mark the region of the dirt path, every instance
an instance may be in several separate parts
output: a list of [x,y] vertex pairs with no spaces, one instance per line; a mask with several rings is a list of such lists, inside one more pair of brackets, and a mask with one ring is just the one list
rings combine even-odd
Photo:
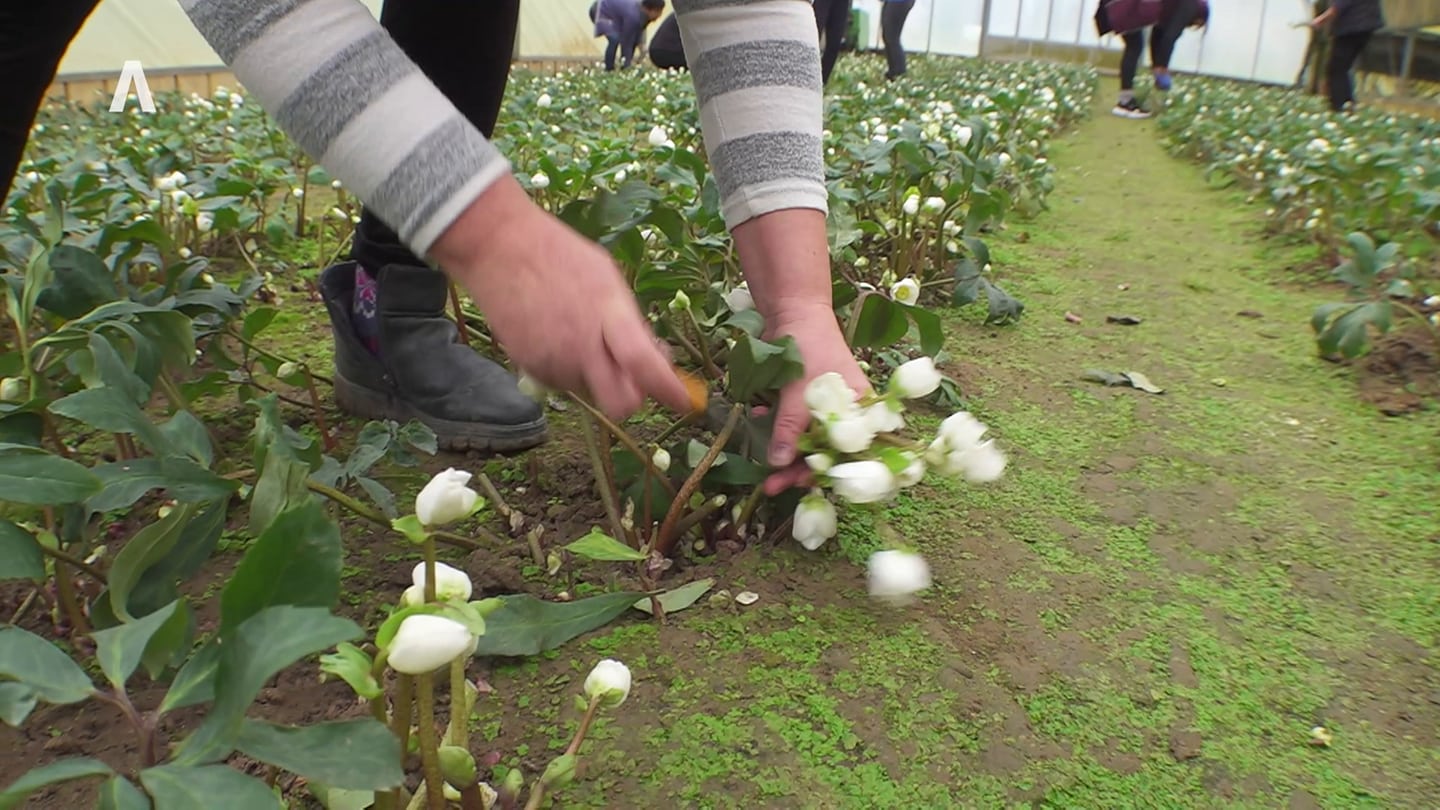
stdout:
[[[1165,155],[1152,124],[1117,120],[1102,110],[1054,151],[1059,180],[1051,211],[995,240],[1000,277],[1030,306],[1021,325],[997,331],[957,318],[947,338],[976,409],[1014,453],[1012,474],[997,487],[930,489],[889,509],[887,523],[932,558],[938,586],[922,605],[899,611],[878,609],[864,599],[861,565],[881,534],[863,514],[847,517],[837,551],[812,556],[793,548],[750,551],[721,567],[722,586],[760,592],[760,603],[739,613],[701,607],[662,628],[639,622],[537,662],[493,672],[498,701],[484,711],[490,732],[539,752],[553,748],[575,721],[565,694],[597,654],[622,656],[637,672],[636,692],[617,717],[600,725],[590,769],[596,796],[568,795],[564,806],[806,807],[1281,807],[1426,806],[1440,793],[1440,684],[1435,653],[1440,622],[1440,548],[1435,415],[1393,421],[1357,403],[1348,374],[1315,359],[1304,323],[1325,292],[1282,290],[1280,270],[1296,258],[1262,244],[1257,209],[1205,186],[1198,171]],[[1085,369],[1141,370],[1167,391],[1162,396],[1082,382]],[[1334,732],[1332,748],[1309,744],[1317,723]],[[1140,317],[1139,326],[1106,325],[1107,314]],[[554,697],[538,699],[529,683],[552,684]]]

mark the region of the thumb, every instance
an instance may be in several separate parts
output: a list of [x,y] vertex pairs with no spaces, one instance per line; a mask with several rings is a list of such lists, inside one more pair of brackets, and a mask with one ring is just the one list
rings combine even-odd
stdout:
[[809,427],[810,415],[804,401],[803,388],[791,384],[782,391],[780,401],[776,409],[768,455],[768,461],[772,468],[783,468],[793,463],[796,458],[796,445],[800,435]]

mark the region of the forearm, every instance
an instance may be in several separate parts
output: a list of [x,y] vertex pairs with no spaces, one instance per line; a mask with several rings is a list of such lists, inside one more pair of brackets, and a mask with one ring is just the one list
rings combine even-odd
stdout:
[[793,208],[767,213],[749,220],[734,228],[733,235],[739,258],[758,310],[772,324],[784,321],[791,315],[807,310],[832,310],[832,292],[825,213],[816,209]]
[[251,94],[303,148],[355,193],[419,255],[425,255],[480,194],[511,171],[506,160],[402,52],[363,5],[355,0],[180,0],[195,25]]
[[827,210],[821,143],[823,109],[817,31],[813,11],[806,0],[675,0],[676,14],[695,86],[706,146],[722,198],[722,209],[728,226],[739,235],[739,226],[766,213],[792,209]]

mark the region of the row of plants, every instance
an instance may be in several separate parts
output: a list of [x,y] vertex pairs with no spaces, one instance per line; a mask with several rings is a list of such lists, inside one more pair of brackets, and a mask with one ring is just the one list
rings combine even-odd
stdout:
[[[873,510],[931,474],[985,482],[1001,476],[1006,459],[936,365],[945,358],[940,315],[928,307],[986,302],[988,323],[1014,323],[1024,308],[997,285],[984,239],[1009,217],[1039,210],[1050,187],[1046,142],[1088,108],[1094,76],[1084,69],[919,59],[909,82],[884,88],[865,62],[842,74],[827,109],[836,311],[856,352],[883,384],[861,399],[827,374],[806,391],[815,423],[804,442],[816,489],[765,498],[766,406],[803,370],[793,342],[768,335],[739,274],[698,138],[686,80],[667,74],[517,76],[498,137],[540,203],[613,251],[660,334],[706,387],[709,406],[660,430],[615,424],[574,394],[604,517],[583,537],[546,537],[546,520],[519,512],[486,476],[448,470],[428,481],[415,468],[436,448],[424,426],[371,423],[347,443],[325,421],[325,373],[277,350],[266,332],[315,270],[345,254],[359,205],[237,92],[160,99],[160,113],[119,117],[71,106],[46,110],[0,228],[0,275],[9,323],[0,356],[0,579],[32,583],[0,641],[0,719],[17,726],[41,703],[109,702],[136,729],[141,768],[122,774],[91,758],[67,759],[41,767],[0,793],[1,808],[59,780],[103,776],[102,804],[115,807],[273,806],[280,770],[300,775],[320,799],[340,790],[355,807],[534,806],[569,782],[590,720],[629,693],[622,664],[601,662],[577,709],[583,717],[572,743],[538,776],[474,757],[467,710],[480,691],[464,670],[471,655],[536,655],[634,610],[663,617],[695,604],[715,583],[666,581],[676,554],[707,554],[719,544],[791,537],[813,551],[836,533],[837,503]],[[467,548],[523,543],[551,577],[574,558],[624,565],[628,589],[565,602],[515,593],[474,600],[468,577],[437,562],[437,542]],[[337,616],[344,515],[357,516],[419,550],[414,582],[375,628]],[[261,686],[280,670],[329,649],[321,669],[353,686],[371,717],[291,729],[246,717]],[[222,590],[210,597],[186,588],[215,550],[230,511],[244,507],[250,546]],[[901,601],[930,583],[920,557],[896,547],[871,560],[871,593]],[[954,411],[926,441],[906,436],[906,408]],[[126,686],[139,670],[170,687],[159,706],[135,706]],[[165,714],[198,705],[208,708],[185,737],[166,741],[158,732]],[[235,401],[254,415],[248,453],[220,433],[234,423]],[[222,765],[234,751],[273,766],[268,784]],[[471,340],[488,340],[483,317],[456,305]],[[442,735],[435,674],[452,707]],[[195,617],[218,607],[219,626],[202,628]],[[102,146],[84,132],[101,127],[117,135]],[[395,491],[420,491],[408,514]],[[226,426],[204,415],[229,409]],[[296,430],[283,414],[309,421]]]
[[1321,99],[1295,91],[1197,77],[1169,94],[1160,122],[1173,152],[1202,162],[1213,181],[1248,189],[1252,201],[1265,200],[1268,226],[1275,232],[1298,235],[1319,245],[1324,261],[1335,266],[1334,278],[1345,286],[1349,300],[1318,306],[1311,321],[1320,353],[1326,356],[1358,357],[1372,346],[1374,337],[1389,332],[1396,322],[1411,320],[1429,331],[1440,342],[1440,180],[1440,121],[1363,106],[1349,114],[1332,114]]

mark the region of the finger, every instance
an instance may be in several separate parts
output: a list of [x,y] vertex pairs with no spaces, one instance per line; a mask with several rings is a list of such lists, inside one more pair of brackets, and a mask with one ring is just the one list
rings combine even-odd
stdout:
[[767,477],[763,484],[763,492],[770,497],[775,497],[790,489],[800,487],[811,487],[814,483],[814,477],[812,471],[806,466],[802,464],[795,464],[780,470]]
[[665,356],[656,345],[653,335],[639,318],[626,318],[618,322],[610,321],[604,330],[605,345],[609,355],[621,372],[634,382],[641,394],[650,396],[677,413],[687,414],[694,410],[689,390]]
[[606,351],[593,352],[591,359],[584,364],[585,383],[596,406],[611,419],[617,421],[623,420],[640,408],[643,403],[644,397],[631,378],[615,362]]
[[779,404],[776,410],[768,456],[771,467],[780,468],[790,466],[796,459],[796,443],[809,424],[811,418],[804,402],[802,386],[790,385],[782,390]]

